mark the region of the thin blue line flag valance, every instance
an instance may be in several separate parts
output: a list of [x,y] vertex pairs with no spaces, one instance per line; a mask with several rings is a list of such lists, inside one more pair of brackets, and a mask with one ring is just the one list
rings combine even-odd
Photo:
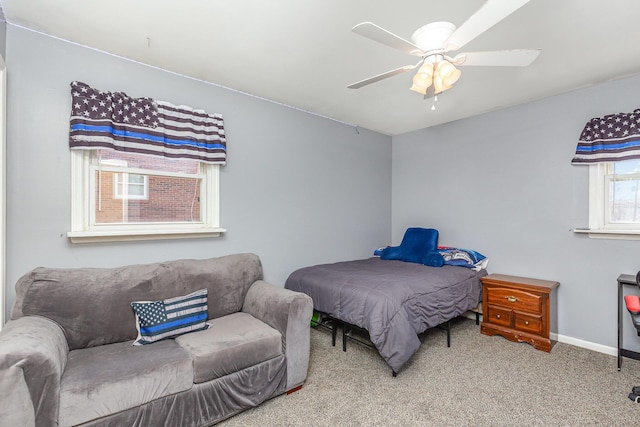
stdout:
[[132,98],[122,92],[103,92],[75,80],[71,83],[72,105],[70,123],[69,145],[71,149],[106,149],[174,158],[186,158],[214,164],[226,164],[226,141],[222,114],[211,114],[185,106],[175,106],[167,102],[154,100],[150,98]]
[[631,113],[619,113],[589,120],[582,131],[572,163],[576,165],[620,161],[640,158],[640,108]]

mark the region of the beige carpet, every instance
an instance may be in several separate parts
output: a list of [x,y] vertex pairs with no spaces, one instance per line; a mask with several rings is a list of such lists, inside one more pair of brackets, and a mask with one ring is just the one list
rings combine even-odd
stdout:
[[539,351],[527,344],[511,342],[499,336],[490,337],[480,334],[480,328],[471,319],[459,318],[452,323],[452,347],[446,348],[446,334],[440,330],[430,330],[422,336],[422,346],[396,378],[392,377],[391,370],[375,351],[355,343],[348,343],[347,352],[342,351],[340,339],[336,347],[332,347],[329,332],[318,328],[311,331],[311,357],[307,381],[301,391],[275,398],[219,424],[224,427],[243,426],[602,426],[640,426],[640,406],[626,397],[633,386],[640,385],[640,362],[624,358],[622,371],[618,372],[615,357],[560,343],[556,344],[550,353]]

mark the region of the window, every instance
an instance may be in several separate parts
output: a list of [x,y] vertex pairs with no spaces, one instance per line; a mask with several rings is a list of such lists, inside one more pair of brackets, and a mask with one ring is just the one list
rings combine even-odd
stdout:
[[133,174],[124,172],[115,174],[114,188],[115,198],[120,199],[127,199],[144,200],[148,199],[148,175]]
[[610,163],[605,178],[605,215],[606,213],[605,223],[610,226],[637,228],[640,226],[640,161],[636,160],[622,162]]
[[69,133],[72,177],[71,190],[71,230],[68,235],[72,242],[86,242],[216,236],[225,230],[219,227],[219,166],[226,164],[226,142],[222,114],[209,114],[204,111],[149,98],[132,98],[122,92],[104,92],[74,80],[71,84],[72,102]]
[[[108,165],[119,167],[124,171],[119,173],[113,171],[113,178],[111,181],[114,183],[113,196],[118,199],[136,199],[140,200],[148,198],[148,176],[144,175],[125,172],[127,165],[127,161],[120,159],[102,159],[99,166]],[[101,168],[100,174],[104,172]]]
[[590,177],[589,188],[590,194],[589,217],[589,234],[593,237],[626,238],[640,238],[640,159],[606,163],[598,163],[590,165]]
[[72,242],[85,242],[216,236],[225,231],[219,227],[219,166],[188,159],[172,159],[159,156],[142,155],[110,150],[72,150],[72,228],[68,235]]

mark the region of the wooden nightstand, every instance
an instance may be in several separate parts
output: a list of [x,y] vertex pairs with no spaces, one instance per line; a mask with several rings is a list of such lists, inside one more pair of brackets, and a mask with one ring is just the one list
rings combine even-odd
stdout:
[[497,334],[515,342],[526,342],[543,351],[550,352],[552,345],[549,335],[551,321],[556,319],[556,310],[555,303],[551,306],[552,292],[559,284],[558,282],[497,274],[491,274],[480,279],[483,285],[483,321],[481,325],[481,333],[492,336]]

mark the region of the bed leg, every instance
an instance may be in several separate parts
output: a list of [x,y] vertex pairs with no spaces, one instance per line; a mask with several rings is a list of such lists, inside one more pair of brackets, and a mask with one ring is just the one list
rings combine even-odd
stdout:
[[393,377],[397,377],[397,373],[393,370],[392,371],[392,375]]
[[479,318],[480,314],[477,312],[476,311],[475,316],[476,325],[479,325],[480,321],[479,323]]
[[347,335],[346,326],[343,322],[342,329],[342,339],[343,351],[346,352],[347,339]]
[[337,323],[336,319],[331,319],[331,328],[332,342],[332,346],[336,347],[335,346],[336,344],[337,326],[338,326]]
[[447,321],[447,325],[446,329],[447,333],[447,347],[450,347],[451,341],[451,320]]

